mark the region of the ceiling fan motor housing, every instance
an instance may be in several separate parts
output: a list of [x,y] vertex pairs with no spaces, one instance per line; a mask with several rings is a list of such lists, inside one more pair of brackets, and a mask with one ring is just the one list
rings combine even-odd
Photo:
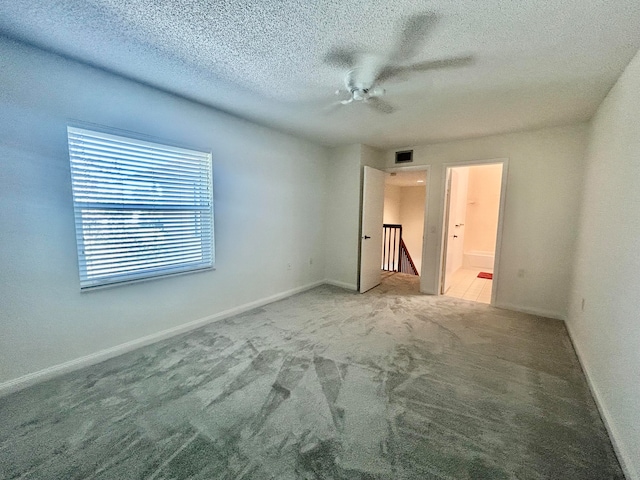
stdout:
[[361,101],[365,100],[368,96],[368,89],[352,88],[351,93],[353,100],[357,101]]

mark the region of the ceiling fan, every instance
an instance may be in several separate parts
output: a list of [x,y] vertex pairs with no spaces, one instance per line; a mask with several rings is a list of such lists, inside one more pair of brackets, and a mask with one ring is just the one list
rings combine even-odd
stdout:
[[401,77],[410,73],[450,67],[459,67],[467,65],[473,62],[473,56],[463,56],[413,63],[406,63],[417,54],[420,46],[437,21],[437,17],[432,11],[410,16],[405,23],[395,48],[387,57],[362,52],[354,49],[340,48],[332,49],[325,58],[325,62],[333,66],[347,69],[343,88],[337,90],[335,95],[344,95],[344,99],[334,105],[344,105],[352,103],[363,103],[383,113],[392,113],[395,109],[392,105],[381,98],[386,92],[385,88],[381,87],[382,83],[395,78]]

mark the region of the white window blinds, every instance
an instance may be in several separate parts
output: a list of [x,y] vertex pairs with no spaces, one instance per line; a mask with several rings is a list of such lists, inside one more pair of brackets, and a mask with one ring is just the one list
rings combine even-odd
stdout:
[[211,154],[77,128],[68,127],[68,133],[81,289],[212,267],[214,262]]

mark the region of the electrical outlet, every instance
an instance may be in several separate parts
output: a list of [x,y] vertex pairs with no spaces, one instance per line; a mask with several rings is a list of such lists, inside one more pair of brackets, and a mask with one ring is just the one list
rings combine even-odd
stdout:
[[292,269],[292,265],[293,264],[289,263],[287,265],[287,270],[291,270]]

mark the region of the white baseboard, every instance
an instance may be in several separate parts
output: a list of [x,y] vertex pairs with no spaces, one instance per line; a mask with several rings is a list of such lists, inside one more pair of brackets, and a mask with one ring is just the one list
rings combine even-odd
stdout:
[[319,281],[302,286],[251,302],[199,319],[183,324],[121,344],[78,358],[9,380],[0,384],[0,397],[5,396],[33,385],[85,367],[96,364],[134,350],[180,334],[188,332],[213,322],[225,319],[314,288],[325,283],[325,281]]
[[543,317],[565,321],[567,320],[566,315],[559,314],[559,313],[542,309],[531,308],[527,307],[523,307],[511,304],[505,303],[495,303],[493,306],[504,309],[525,313]]
[[590,370],[575,340],[571,330],[571,324],[566,321],[567,330],[575,352],[587,380],[588,385],[600,414],[624,474],[628,480],[640,480],[640,473],[634,467],[631,461],[632,458],[628,451],[617,439],[620,438],[615,427],[608,409],[602,401],[602,397],[596,385],[594,384],[590,375]]
[[339,281],[335,280],[327,279],[324,282],[324,283],[335,286],[350,290],[356,291],[358,290],[357,285]]

